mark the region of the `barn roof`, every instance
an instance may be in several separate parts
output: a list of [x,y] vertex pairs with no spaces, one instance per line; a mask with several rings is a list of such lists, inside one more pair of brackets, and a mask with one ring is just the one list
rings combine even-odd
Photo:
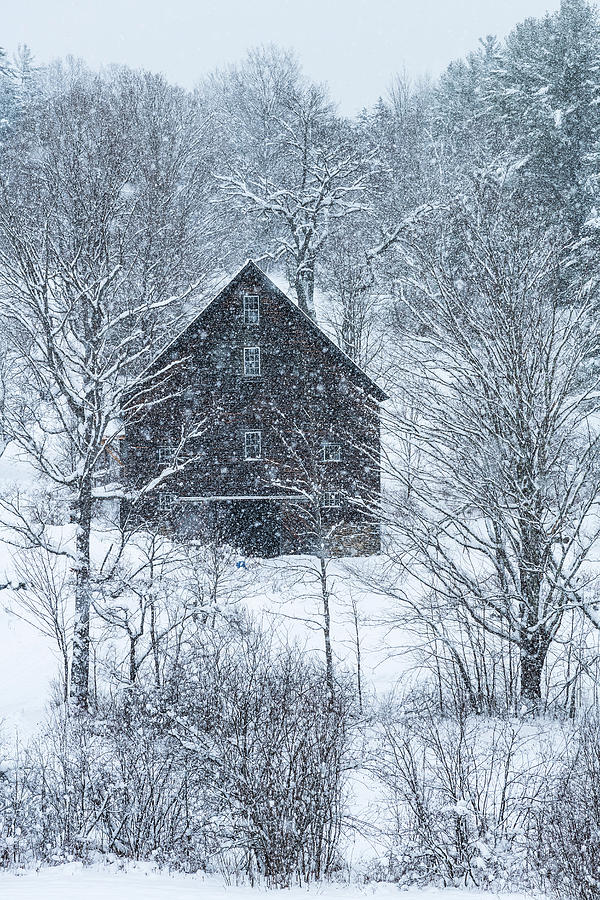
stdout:
[[300,309],[298,305],[269,278],[253,259],[249,259],[244,264],[218,291],[180,333],[161,350],[146,370],[152,369],[165,353],[173,349],[182,338],[201,321],[209,309],[218,302],[222,295],[249,274],[263,281],[268,289],[277,294],[293,311],[326,345],[332,354],[354,379],[364,385],[368,393],[378,401],[383,401],[388,399],[385,393],[366,372],[353,361],[344,351],[340,349],[314,320]]

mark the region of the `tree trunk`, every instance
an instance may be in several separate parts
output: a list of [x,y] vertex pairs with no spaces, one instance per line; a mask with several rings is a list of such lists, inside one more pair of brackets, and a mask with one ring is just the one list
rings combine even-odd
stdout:
[[533,712],[540,711],[542,700],[542,676],[547,650],[542,641],[528,641],[522,643],[520,649],[520,665],[521,669],[520,692],[520,700]]
[[351,599],[355,632],[356,659],[357,671],[357,688],[359,711],[362,715],[363,708],[362,689],[362,671],[361,648],[358,609],[355,597],[352,595]]
[[357,325],[354,305],[352,299],[347,299],[343,306],[343,312],[341,328],[342,349],[353,361],[358,362],[358,355]]
[[90,544],[92,499],[91,478],[87,477],[81,486],[77,503],[76,563],[75,610],[73,633],[73,654],[71,670],[70,699],[76,711],[82,712],[87,711],[89,704],[90,634]]
[[154,668],[155,687],[160,688],[160,659],[158,641],[156,630],[156,611],[154,602],[152,602],[150,606],[150,635]]
[[135,683],[137,675],[137,662],[136,651],[138,636],[129,635],[129,641],[130,645],[129,650],[129,679],[131,686]]
[[314,305],[314,288],[315,278],[313,261],[305,261],[298,264],[295,281],[295,290],[299,308],[314,320],[316,317]]
[[320,576],[322,595],[324,624],[323,624],[326,666],[326,681],[332,705],[335,697],[332,650],[331,646],[329,593],[327,585],[327,576],[325,559],[321,555],[320,562]]
[[[542,525],[544,510],[536,483],[536,478],[534,466],[530,465],[522,471],[520,481],[523,499],[520,533],[522,552],[519,572],[522,597],[520,615],[523,624],[520,636],[520,663],[521,671],[520,700],[532,712],[540,712],[542,695],[542,672],[551,640],[540,622],[540,599],[543,595],[543,580],[547,567],[544,557],[544,547],[545,539]],[[524,456],[529,459],[532,455],[527,443],[524,444]]]
[[69,698],[69,692],[70,688],[69,683],[69,657],[66,651],[63,655],[63,676],[64,680],[63,691],[63,702],[67,705]]

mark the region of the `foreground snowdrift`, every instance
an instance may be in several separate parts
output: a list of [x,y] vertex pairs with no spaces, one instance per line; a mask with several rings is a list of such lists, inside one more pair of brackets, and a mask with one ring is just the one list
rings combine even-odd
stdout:
[[[162,872],[142,867],[116,871],[108,867],[85,867],[73,864],[32,872],[0,872],[0,895],[3,900],[85,900],[187,900],[221,900],[225,898],[237,898],[245,900],[256,896],[257,889],[249,886],[232,886],[216,879]],[[490,894],[476,890],[436,889],[401,891],[393,884],[359,885],[316,884],[309,888],[295,888],[282,892],[287,900],[295,900],[312,896],[328,900],[364,900],[369,897],[384,900],[393,897],[408,900],[489,900]],[[496,900],[525,900],[526,894],[496,895]],[[260,890],[261,895],[277,896],[277,892]]]

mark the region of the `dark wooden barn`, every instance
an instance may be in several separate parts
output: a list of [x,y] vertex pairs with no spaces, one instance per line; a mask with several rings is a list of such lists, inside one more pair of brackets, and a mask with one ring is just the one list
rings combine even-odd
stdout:
[[274,556],[283,553],[311,552],[324,548],[328,553],[365,555],[379,550],[380,442],[379,403],[386,399],[383,391],[332,342],[263,272],[250,260],[189,325],[154,361],[137,401],[137,411],[126,428],[122,453],[126,482],[141,496],[126,514],[194,538],[214,534],[249,555]]

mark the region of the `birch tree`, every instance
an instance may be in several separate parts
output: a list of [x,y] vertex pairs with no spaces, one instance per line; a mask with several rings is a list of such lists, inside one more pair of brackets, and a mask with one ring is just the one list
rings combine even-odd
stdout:
[[[48,102],[47,111],[36,109],[36,134],[21,138],[30,142],[28,152],[14,153],[10,175],[0,185],[0,270],[2,278],[1,310],[14,358],[20,363],[5,422],[9,438],[65,499],[74,529],[74,550],[60,550],[69,554],[76,588],[70,696],[78,710],[87,708],[90,652],[90,612],[93,574],[91,548],[94,498],[122,495],[96,483],[96,473],[108,449],[115,447],[120,429],[139,403],[146,383],[138,377],[156,351],[162,336],[181,316],[180,297],[167,291],[178,284],[173,276],[170,285],[149,273],[160,265],[169,243],[163,240],[161,255],[152,259],[136,218],[142,173],[125,126],[131,107],[129,94],[107,79],[85,76],[74,78]],[[23,546],[55,548],[42,525],[28,520],[17,503],[3,500],[8,523],[18,530]],[[165,191],[156,211],[157,218],[181,187],[174,178],[172,189]],[[191,241],[191,227],[182,237]],[[198,429],[191,423],[190,436]]]

